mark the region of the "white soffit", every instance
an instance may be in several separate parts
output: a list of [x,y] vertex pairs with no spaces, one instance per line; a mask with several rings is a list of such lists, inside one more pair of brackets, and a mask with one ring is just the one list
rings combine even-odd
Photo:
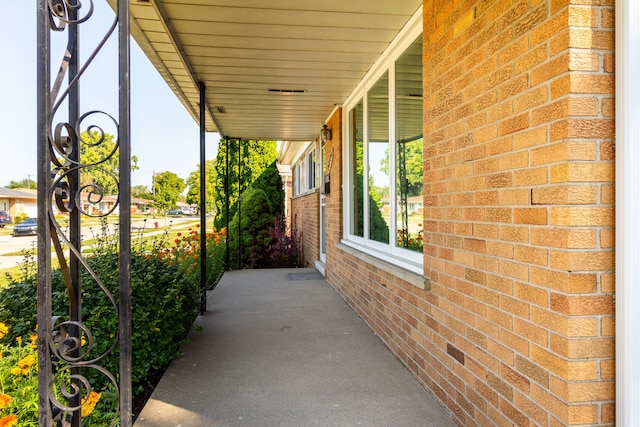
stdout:
[[[421,5],[421,0],[191,0],[131,0],[132,35],[195,120],[199,117],[198,81],[205,83],[207,107],[206,129],[232,138],[307,141],[316,139],[324,121],[336,105],[341,105],[381,54]],[[116,0],[108,0],[113,7]]]

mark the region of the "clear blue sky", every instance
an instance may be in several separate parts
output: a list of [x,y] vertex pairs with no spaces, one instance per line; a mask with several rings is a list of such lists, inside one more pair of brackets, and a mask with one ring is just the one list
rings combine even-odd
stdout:
[[[36,14],[37,0],[19,0],[6,3],[3,9],[5,18],[0,28],[0,55],[3,65],[0,69],[0,79],[3,88],[0,106],[0,186],[5,186],[12,180],[18,181],[30,177],[35,180],[36,168],[36,54]],[[171,171],[184,179],[199,165],[199,126],[179,102],[136,44],[132,40],[131,75],[131,115],[132,151],[139,159],[139,170],[132,173],[132,185],[150,185],[153,172]],[[81,112],[98,109],[117,117],[117,42],[114,38],[96,59],[81,83]],[[86,59],[113,20],[113,13],[104,0],[94,0],[95,8],[93,17],[81,26],[81,62]],[[57,70],[64,51],[66,32],[53,38],[52,69]],[[206,136],[206,159],[215,159],[219,138],[218,134],[211,133]],[[88,0],[82,3],[88,5]]]

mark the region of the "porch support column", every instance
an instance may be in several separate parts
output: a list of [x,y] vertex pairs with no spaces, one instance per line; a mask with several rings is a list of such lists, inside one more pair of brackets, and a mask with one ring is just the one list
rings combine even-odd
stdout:
[[49,8],[47,0],[39,0],[37,14],[37,45],[38,51],[37,74],[37,211],[38,218],[37,250],[37,287],[38,353],[38,425],[42,426],[51,425],[51,412],[49,398],[50,384],[52,380],[51,365],[49,356],[48,337],[47,331],[51,330],[51,239],[49,223],[49,190],[52,184],[50,165],[51,159],[48,147],[48,138],[50,78],[50,57]]
[[127,427],[132,425],[133,416],[132,393],[132,340],[131,287],[131,145],[130,118],[130,0],[118,0],[118,10],[119,78],[119,168],[120,177],[119,184],[119,244],[120,248],[119,261],[119,334],[120,358],[119,362],[120,380],[120,426]]
[[[69,59],[68,80],[70,89],[68,110],[70,123],[77,123],[80,117],[80,84],[73,84],[73,80],[77,78],[79,69],[79,25],[70,25],[68,29],[69,33],[69,41],[68,48],[71,54]],[[82,291],[80,262],[76,254],[70,251],[69,256],[69,271],[74,295],[73,299],[76,303],[71,306],[69,315],[71,320],[77,322],[82,322]],[[81,248],[81,217],[80,210],[77,206],[69,212],[69,238],[74,247]],[[74,169],[69,174],[71,178],[69,182],[71,194],[78,194],[80,187],[80,169]],[[79,135],[73,134],[71,141],[73,148],[70,159],[76,162],[80,162],[80,150]],[[71,421],[71,427],[81,427],[81,417],[79,412],[75,412]],[[69,335],[78,339],[81,339],[81,331],[76,326],[69,328]],[[77,395],[69,399],[69,406],[75,406],[81,405],[81,396]],[[78,14],[75,9],[69,9],[70,20],[78,20]],[[80,367],[72,367],[70,373],[74,375],[81,375],[82,371]],[[81,382],[75,378],[71,383],[76,387],[81,387]],[[81,356],[80,349],[76,349],[73,354],[76,358]],[[77,6],[78,0],[72,3]]]
[[238,200],[238,205],[237,209],[238,215],[238,263],[237,268],[240,269],[241,267],[242,253],[242,228],[241,221],[242,219],[241,214],[242,192],[242,179],[241,174],[242,166],[241,168],[242,156],[241,150],[242,146],[242,140],[238,138]]
[[200,123],[200,224],[201,222],[200,241],[201,245],[200,252],[200,272],[201,294],[201,304],[200,311],[201,315],[205,314],[207,301],[206,294],[207,279],[206,246],[206,170],[205,147],[205,87],[204,83],[199,82],[200,108],[200,113],[199,117]]
[[640,328],[640,264],[637,259],[640,252],[640,198],[638,190],[640,179],[640,99],[640,82],[637,77],[640,73],[640,3],[636,0],[616,0],[616,188],[616,372],[616,424],[627,427],[640,426],[640,342],[637,335]]
[[226,155],[225,163],[226,161],[225,170],[225,211],[226,233],[225,244],[225,269],[230,271],[229,236],[229,205],[230,201],[229,192],[229,146],[230,141],[228,137],[225,140],[225,157]]

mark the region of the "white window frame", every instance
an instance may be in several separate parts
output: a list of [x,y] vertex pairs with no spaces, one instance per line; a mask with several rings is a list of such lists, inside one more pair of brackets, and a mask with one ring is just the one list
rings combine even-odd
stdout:
[[316,154],[316,147],[313,143],[293,164],[293,196],[298,196],[310,193],[315,192],[317,188],[317,179],[318,175],[317,170],[318,164]]
[[[367,115],[367,93],[385,72],[389,71],[389,151],[391,160],[389,164],[390,187],[391,191],[389,197],[390,201],[395,198],[396,179],[395,160],[396,122],[395,83],[395,63],[423,32],[422,18],[422,7],[419,8],[408,23],[390,45],[365,77],[347,99],[343,105],[343,142],[343,172],[344,188],[343,201],[345,208],[343,212],[343,244],[418,274],[423,274],[423,253],[396,246],[395,241],[395,233],[390,232],[390,243],[386,244],[374,241],[368,238],[369,221],[368,202],[364,202],[364,238],[351,234],[351,213],[354,208],[353,201],[353,164],[351,150],[350,120],[349,116],[351,111],[360,101],[363,105],[363,120],[364,132],[363,139],[365,146],[363,163],[368,166],[368,153],[367,146],[368,136]],[[391,221],[390,230],[396,229],[396,214],[395,203],[389,202]],[[365,176],[363,192],[365,199],[369,193],[368,182]]]

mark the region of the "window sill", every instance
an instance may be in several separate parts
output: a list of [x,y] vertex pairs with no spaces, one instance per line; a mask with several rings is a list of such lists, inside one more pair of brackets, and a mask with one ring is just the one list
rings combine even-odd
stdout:
[[319,189],[315,188],[314,189],[308,190],[304,192],[302,192],[292,196],[291,198],[294,199],[306,196],[317,193]]
[[404,260],[394,259],[388,255],[375,252],[362,247],[345,240],[335,244],[337,248],[357,258],[362,261],[375,266],[390,274],[423,290],[429,290],[431,286],[430,279],[417,270],[422,270],[422,267],[412,263],[408,263]]

